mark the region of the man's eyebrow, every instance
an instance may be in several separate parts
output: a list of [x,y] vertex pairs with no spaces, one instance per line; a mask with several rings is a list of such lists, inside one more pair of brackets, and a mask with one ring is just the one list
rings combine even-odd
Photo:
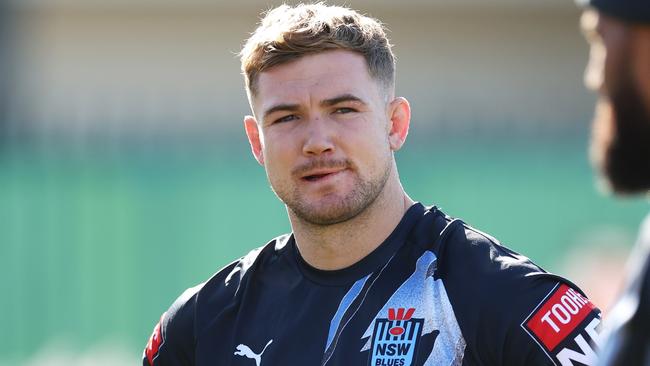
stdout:
[[[357,102],[363,104],[367,104],[364,100],[352,94],[343,94],[332,98],[326,99],[321,102],[321,106],[332,106],[344,102]],[[266,110],[263,114],[263,118],[271,114],[279,111],[283,111],[294,112],[300,109],[300,104],[279,104],[273,106]]]
[[282,111],[287,111],[294,112],[300,109],[300,106],[297,104],[278,104],[266,110],[263,114],[263,118],[264,118],[271,114],[275,112]]
[[365,101],[358,97],[354,95],[350,94],[344,94],[339,96],[338,96],[328,99],[322,101],[321,104],[323,106],[331,106],[344,102],[357,102],[363,104],[367,104]]

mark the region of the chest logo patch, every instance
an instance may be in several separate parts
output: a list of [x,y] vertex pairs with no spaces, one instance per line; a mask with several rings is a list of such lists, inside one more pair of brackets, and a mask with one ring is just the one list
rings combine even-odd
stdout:
[[234,354],[234,355],[241,356],[252,359],[256,362],[256,366],[260,366],[261,364],[261,358],[266,349],[273,341],[274,340],[270,340],[259,354],[257,354],[251,350],[251,348],[246,345],[242,344],[238,345]]
[[422,331],[424,323],[424,319],[411,318],[416,308],[411,308],[407,309],[403,308],[388,308],[388,318],[380,318],[376,319],[372,338],[372,345],[370,359],[370,366],[409,366],[413,364],[415,360],[416,350]]

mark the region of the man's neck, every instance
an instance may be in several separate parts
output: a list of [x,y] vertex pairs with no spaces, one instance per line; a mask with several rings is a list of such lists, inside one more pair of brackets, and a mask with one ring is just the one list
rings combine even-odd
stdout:
[[392,232],[399,223],[405,213],[414,202],[404,191],[398,180],[387,182],[387,188],[361,213],[352,219],[334,225],[318,226],[307,223],[291,214],[289,214],[296,243],[302,258],[313,267],[323,270],[334,270],[346,268],[361,260],[379,246]]

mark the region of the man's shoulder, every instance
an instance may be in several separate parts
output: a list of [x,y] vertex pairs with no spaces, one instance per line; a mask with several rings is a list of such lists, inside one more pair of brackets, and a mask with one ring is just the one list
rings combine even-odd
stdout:
[[196,297],[203,297],[206,291],[222,291],[231,292],[233,296],[248,273],[254,271],[259,267],[284,251],[290,235],[284,234],[273,239],[264,245],[251,250],[245,255],[231,262],[220,269],[204,282],[196,286],[189,288],[176,300],[172,306],[180,307],[184,304]]
[[566,279],[548,272],[527,257],[501,243],[497,238],[468,224],[461,219],[450,216],[434,206],[428,208],[413,230],[409,240],[415,242],[420,251],[427,250],[434,253],[437,259],[436,268],[436,278],[440,278],[448,282],[454,282],[462,283],[463,287],[474,286],[481,291],[473,295],[478,296],[482,294],[489,297],[495,292],[511,291],[517,292],[533,285],[540,281],[548,282],[553,286],[559,282],[571,283]]
[[639,234],[638,242],[638,246],[642,247],[644,251],[650,252],[650,213],[645,218],[641,224]]
[[469,225],[462,220],[448,215],[433,205],[426,209],[411,233],[409,239],[419,251],[423,250],[433,252],[437,259],[437,278],[459,277],[476,282],[482,282],[482,288],[496,285],[494,280],[499,280],[501,286],[505,285],[502,281],[511,280],[515,285],[522,279],[527,279],[532,276],[549,274],[525,256],[503,245],[494,237]]
[[511,298],[516,297],[518,302],[536,302],[540,295],[545,296],[559,286],[564,285],[577,290],[580,294],[585,295],[578,287],[569,280],[561,276],[548,272],[526,256],[515,251],[502,244],[498,239],[459,220],[451,220],[441,235],[441,241],[438,246],[440,277],[447,282],[449,286],[461,285],[464,289],[473,288],[472,293],[475,299],[482,299],[487,304],[508,307],[512,302]]
[[204,285],[202,291],[209,288],[211,292],[218,289],[229,289],[231,294],[235,295],[245,278],[252,273],[260,270],[264,267],[275,262],[279,256],[284,254],[287,249],[287,245],[291,236],[288,234],[283,234],[273,239],[264,245],[251,250],[244,256],[232,262],[215,273]]
[[198,285],[187,289],[178,297],[161,317],[159,322],[156,326],[143,355],[143,365],[155,365],[162,364],[177,365],[192,363],[194,346],[196,335],[200,333],[202,324],[196,320],[207,309],[218,312],[233,302],[246,278],[260,266],[270,261],[285,250],[290,235],[283,235],[273,239],[263,246],[253,249],[249,253],[218,270],[213,276],[206,281]]
[[460,219],[452,218],[445,215],[442,221],[443,228],[432,248],[439,258],[439,265],[441,273],[454,272],[460,267],[464,270],[456,273],[474,277],[474,280],[483,281],[489,286],[490,282],[498,278],[505,280],[510,279],[514,280],[527,278],[538,275],[549,275],[546,271],[525,256],[507,247],[494,237],[469,225]]
[[442,232],[437,246],[440,274],[461,327],[470,347],[476,349],[482,359],[499,364],[537,364],[537,360],[558,364],[579,354],[590,360],[594,358],[593,348],[582,341],[598,337],[595,328],[600,324],[599,311],[578,287],[565,278],[549,273],[526,257],[504,246],[495,238],[459,220],[451,220]]

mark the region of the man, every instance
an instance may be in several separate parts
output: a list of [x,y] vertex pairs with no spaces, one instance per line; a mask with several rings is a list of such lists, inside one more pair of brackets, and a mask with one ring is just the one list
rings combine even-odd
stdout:
[[286,206],[293,233],[275,239],[228,266],[205,283],[185,292],[162,317],[143,355],[143,365],[362,365],[385,366],[446,365],[571,365],[574,361],[589,365],[596,363],[594,342],[598,342],[599,310],[569,281],[547,273],[524,257],[500,245],[495,239],[443,214],[439,209],[414,202],[402,188],[393,154],[405,143],[410,121],[410,108],[406,99],[394,96],[394,57],[382,26],[376,21],[348,9],[319,5],[281,6],[267,13],[240,53],[252,115],[244,118],[244,126],[255,158],[265,169],[272,188]]
[[[650,3],[646,0],[593,0],[587,2],[588,8],[584,11],[581,21],[584,34],[591,45],[591,56],[585,75],[585,85],[599,93],[594,122],[592,146],[592,157],[612,191],[621,194],[646,194],[650,189]],[[643,226],[639,240],[630,264],[629,283],[623,296],[613,308],[608,320],[612,332],[602,353],[601,365],[650,365],[650,275],[648,271],[650,247],[650,216]]]

